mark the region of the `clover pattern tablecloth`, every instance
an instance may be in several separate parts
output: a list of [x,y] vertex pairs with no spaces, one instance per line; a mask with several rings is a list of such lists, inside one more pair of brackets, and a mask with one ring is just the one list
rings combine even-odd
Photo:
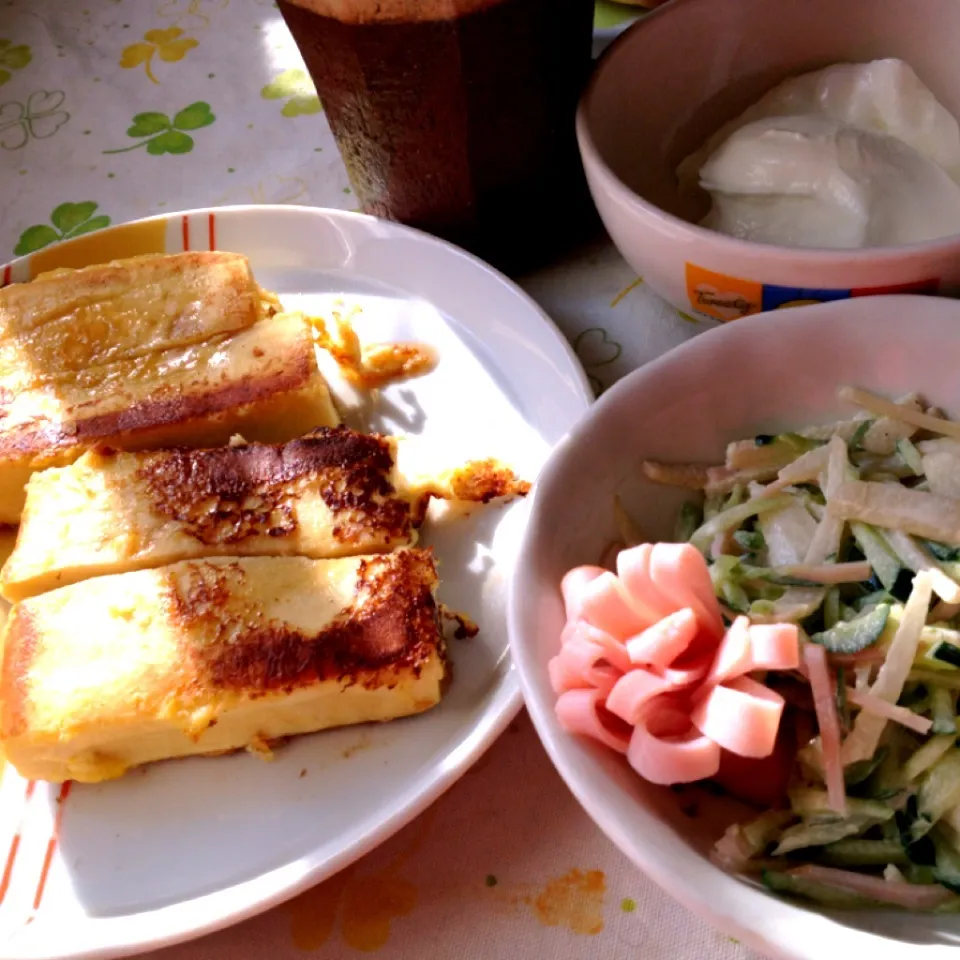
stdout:
[[[290,36],[272,0],[0,0],[0,262],[117,222],[189,207],[241,203],[301,203],[353,209],[355,202],[317,97]],[[371,855],[280,908],[221,933],[155,954],[165,960],[320,960],[377,954],[378,960],[518,960],[603,958],[607,960],[747,960],[751,953],[679,907],[627,862],[583,814],[549,763],[523,714],[473,770],[421,817]],[[622,375],[703,329],[655,298],[609,245],[600,244],[523,281],[571,340],[598,392]],[[599,15],[605,24],[616,13],[607,3]]]

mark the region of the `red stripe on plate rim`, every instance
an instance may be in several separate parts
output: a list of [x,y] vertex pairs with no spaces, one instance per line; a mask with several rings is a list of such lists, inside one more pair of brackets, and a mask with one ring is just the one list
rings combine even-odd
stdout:
[[0,882],[0,904],[2,904],[8,892],[20,845],[23,825],[22,815],[34,792],[37,782],[30,780],[26,784],[23,803],[24,807],[14,835],[12,839]]
[[33,912],[27,923],[32,921],[41,904],[46,888],[48,878],[54,854],[58,844],[66,802],[72,788],[72,781],[66,781],[61,785],[57,799],[57,807],[52,834],[48,842],[40,876],[38,882],[33,903]]

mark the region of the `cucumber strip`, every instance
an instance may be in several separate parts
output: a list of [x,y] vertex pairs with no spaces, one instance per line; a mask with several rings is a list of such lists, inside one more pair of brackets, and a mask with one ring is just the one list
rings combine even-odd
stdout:
[[738,584],[726,580],[720,583],[719,591],[721,598],[730,609],[738,613],[745,613],[751,608],[751,602],[749,597],[745,590]]
[[848,450],[852,453],[861,449],[864,437],[874,423],[874,419],[866,419],[859,422],[849,439],[848,444]]
[[687,501],[682,504],[679,513],[675,534],[678,542],[688,542],[696,530],[703,522],[703,509],[693,502]]
[[924,540],[923,543],[927,550],[938,560],[944,562],[955,562],[960,560],[960,548],[932,540]]
[[810,640],[825,647],[829,652],[839,654],[854,654],[873,646],[884,632],[890,613],[890,606],[883,603],[849,621],[840,621],[831,628],[812,635]]
[[936,883],[935,876],[935,869],[933,864],[926,864],[922,865],[911,863],[904,868],[903,873],[905,878],[908,883],[916,886],[927,885],[932,885]]
[[917,796],[917,816],[910,828],[910,834],[915,840],[925,835],[948,810],[960,804],[960,748],[952,747],[930,769],[921,783]]
[[[828,817],[836,821],[836,813],[829,804],[827,791],[816,788],[804,787],[789,791],[790,806],[797,815],[809,820],[815,817]],[[855,797],[847,797],[848,817],[880,822],[891,819],[894,815],[893,809],[885,803],[879,801]]]
[[856,612],[861,613],[873,608],[880,604],[886,604],[891,606],[891,610],[897,603],[894,597],[886,589],[877,590],[858,599],[854,603],[854,608]]
[[934,590],[941,599],[948,603],[960,602],[960,586],[912,537],[900,530],[886,530],[883,535],[890,547],[897,555],[905,567],[917,573],[924,571],[930,574]]
[[841,728],[844,735],[849,731],[851,717],[847,694],[847,689],[845,670],[843,667],[838,667],[836,674],[836,702]]
[[721,512],[726,499],[723,495],[708,494],[705,498],[703,511],[704,521],[710,520]]
[[850,522],[850,528],[854,539],[875,572],[879,581],[887,591],[892,590],[896,582],[901,566],[899,558],[893,553],[881,535],[874,527],[862,522]]
[[907,466],[915,475],[920,476],[924,475],[924,468],[922,456],[919,451],[909,438],[901,437],[896,441],[896,450],[900,457]]
[[766,887],[774,892],[804,898],[828,905],[847,907],[874,906],[875,902],[860,895],[793,875],[787,872],[766,870],[761,873],[761,880]]
[[738,530],[733,535],[735,542],[744,549],[754,554],[765,547],[765,540],[761,531],[757,530],[752,531],[742,530]]
[[938,664],[947,664],[952,667],[956,668],[960,668],[960,647],[951,641],[947,640],[936,640],[925,654],[925,658],[931,659],[939,662]]
[[912,781],[918,778],[939,761],[941,757],[955,745],[956,737],[952,735],[947,734],[932,737],[917,750],[906,762],[903,767],[903,774],[907,781]]
[[716,536],[739,527],[749,519],[786,506],[790,503],[790,497],[785,495],[757,498],[718,513],[699,527],[690,538],[691,542],[701,550],[706,550]]
[[838,587],[832,587],[827,590],[823,605],[824,625],[827,631],[834,627],[840,620],[840,593]]
[[931,717],[933,721],[931,732],[936,735],[956,735],[957,731],[956,720],[956,695],[943,687],[934,687],[929,689]]
[[872,759],[856,762],[846,767],[844,771],[844,780],[847,787],[853,786],[863,782],[873,775],[887,757],[888,751],[886,747],[880,747]]
[[730,492],[724,504],[723,510],[729,509],[742,504],[747,500],[747,492],[744,484],[735,484]]
[[841,840],[824,847],[818,859],[828,865],[840,867],[882,867],[888,864],[905,865],[910,862],[898,840],[867,840],[850,838]]
[[823,601],[826,589],[788,587],[779,599],[773,602],[765,600],[753,602],[750,608],[751,621],[757,623],[800,622],[815,613]]
[[813,587],[822,585],[817,581],[810,580],[784,573],[769,567],[760,567],[740,562],[739,571],[742,577],[747,580],[761,580],[778,586],[794,586]]
[[960,691],[960,671],[954,670],[937,671],[928,669],[912,668],[908,675],[909,682],[921,683],[930,687],[941,686],[954,691]]
[[955,893],[960,893],[960,853],[941,835],[935,831],[934,840],[936,851],[936,856],[933,874],[934,880]]
[[859,834],[873,822],[865,818],[856,817],[832,822],[812,823],[800,823],[781,832],[779,845],[771,852],[774,857],[784,855],[800,849],[824,846]]

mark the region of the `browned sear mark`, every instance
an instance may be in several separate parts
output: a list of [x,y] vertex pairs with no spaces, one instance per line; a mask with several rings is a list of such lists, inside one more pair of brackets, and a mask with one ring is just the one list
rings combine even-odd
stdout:
[[201,685],[257,696],[280,691],[287,692],[331,680],[382,683],[376,672],[388,668],[418,669],[434,651],[444,652],[437,607],[433,594],[438,578],[430,550],[411,549],[392,554],[374,555],[359,562],[354,602],[316,633],[303,632],[287,622],[258,620],[257,611],[244,607],[236,578],[244,576],[238,565],[192,562],[186,578],[170,585],[173,615],[188,627],[203,626],[208,640],[185,649]]
[[411,505],[397,494],[390,481],[394,455],[389,442],[380,436],[361,434],[344,427],[321,428],[302,438],[281,445],[252,444],[203,450],[179,449],[167,451],[147,459],[138,474],[152,493],[154,510],[185,525],[191,535],[206,545],[236,543],[253,535],[289,536],[297,530],[297,502],[309,489],[318,494],[336,517],[333,535],[347,542],[366,529],[386,530],[394,540],[408,540],[412,524]]

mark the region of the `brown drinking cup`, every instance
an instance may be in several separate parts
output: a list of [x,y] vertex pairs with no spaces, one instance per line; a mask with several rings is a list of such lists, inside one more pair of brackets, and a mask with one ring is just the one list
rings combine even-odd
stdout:
[[541,264],[582,232],[593,214],[575,142],[574,119],[578,99],[590,69],[594,0],[280,0],[278,4],[312,76],[362,210],[426,230],[466,248],[503,269],[514,272]]

